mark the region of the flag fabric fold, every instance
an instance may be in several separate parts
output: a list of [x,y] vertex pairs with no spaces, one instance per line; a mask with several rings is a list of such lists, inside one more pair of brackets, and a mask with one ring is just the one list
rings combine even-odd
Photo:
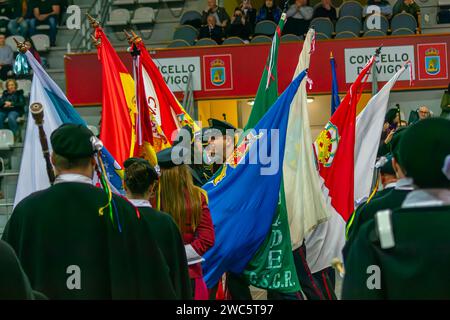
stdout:
[[[229,271],[238,274],[242,273],[250,260],[263,243],[270,229],[278,203],[284,155],[287,125],[291,103],[306,72],[305,70],[294,80],[280,97],[242,142],[237,146],[237,150],[242,151],[242,155],[236,164],[227,164],[222,167],[222,171],[203,187],[208,193],[210,210],[215,229],[215,244],[204,256],[205,260],[203,264],[204,278],[209,288],[216,285],[222,274]],[[262,151],[271,157],[272,161],[268,163],[263,159],[254,157]]]
[[338,107],[341,101],[340,100],[338,86],[336,71],[336,62],[331,52],[330,56],[330,60],[332,77],[332,81],[331,100],[331,114],[332,116]]
[[[288,124],[285,154],[285,159],[283,167],[284,195],[282,192],[282,197],[286,203],[287,214],[289,221],[291,244],[292,242],[292,250],[298,249],[302,244],[306,235],[321,223],[329,219],[330,214],[327,208],[326,203],[321,190],[321,184],[313,156],[313,141],[311,135],[307,103],[306,82],[302,82],[291,107]],[[306,35],[302,50],[294,76],[295,77],[303,70],[309,68],[311,52],[311,47],[314,35],[314,30],[310,29]]]
[[376,57],[372,57],[361,71],[357,78],[350,88],[339,106],[314,143],[314,149],[323,191],[331,215],[329,220],[317,227],[306,239],[307,262],[312,272],[318,272],[330,266],[333,258],[342,258],[342,249],[345,243],[345,224],[354,209],[354,184],[355,166],[354,162],[355,144],[356,108],[361,96],[362,91]]

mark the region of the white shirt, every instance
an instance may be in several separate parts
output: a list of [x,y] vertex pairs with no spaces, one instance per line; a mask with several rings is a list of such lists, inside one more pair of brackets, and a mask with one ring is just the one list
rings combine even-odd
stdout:
[[148,200],[140,199],[127,199],[136,207],[148,207],[152,208],[151,204]]
[[54,184],[64,183],[68,182],[72,182],[83,183],[93,185],[93,180],[83,175],[77,174],[61,174],[56,177]]

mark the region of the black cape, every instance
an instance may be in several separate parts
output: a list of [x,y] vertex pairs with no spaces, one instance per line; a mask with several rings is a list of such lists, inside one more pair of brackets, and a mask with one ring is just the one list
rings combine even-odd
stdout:
[[[23,200],[16,206],[2,236],[15,250],[33,288],[43,293],[51,299],[175,299],[176,295],[170,278],[169,269],[153,235],[148,225],[138,218],[138,212],[126,199],[113,195],[113,205],[117,210],[117,216],[112,223],[107,209],[101,217],[98,210],[107,203],[107,197],[103,190],[88,184],[73,182],[68,182],[55,185],[47,189],[33,194]],[[76,286],[76,279],[79,279],[80,288]],[[79,272],[74,271],[77,267]]]
[[142,220],[148,224],[164,256],[170,271],[170,275],[177,298],[187,300],[192,299],[193,295],[189,275],[187,259],[183,241],[181,234],[175,222],[171,216],[165,213],[161,212],[149,207],[138,207],[141,214]]
[[[345,265],[346,272],[343,286],[342,299],[450,299],[450,254],[450,234],[449,230],[450,222],[450,206],[444,207],[400,209],[392,212],[392,225],[395,243],[395,247],[388,249],[381,249],[374,219],[363,225],[348,253]],[[379,288],[369,288],[367,283],[374,284],[374,278],[368,279],[376,273],[370,266],[379,266],[380,274]]]

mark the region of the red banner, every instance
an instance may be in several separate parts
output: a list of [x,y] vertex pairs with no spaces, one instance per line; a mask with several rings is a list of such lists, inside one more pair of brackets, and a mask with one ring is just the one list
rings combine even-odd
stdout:
[[[449,82],[448,67],[450,63],[448,52],[450,45],[450,34],[434,35],[393,36],[378,38],[372,37],[366,38],[317,41],[315,51],[311,57],[309,76],[314,82],[311,94],[329,94],[331,90],[331,71],[329,62],[330,52],[334,54],[339,90],[343,94],[350,86],[346,78],[356,79],[355,75],[360,71],[376,47],[383,45],[376,69],[381,72],[378,78],[382,86],[406,60],[412,61],[414,82],[411,88],[409,79],[403,78],[396,83],[394,90],[410,90],[446,88]],[[169,86],[176,94],[178,98],[182,97],[188,78],[188,72],[191,72],[195,99],[199,100],[225,98],[249,98],[255,96],[271,44],[240,45],[162,49],[151,51],[151,55]],[[75,105],[101,105],[102,88],[100,64],[95,53],[86,54],[68,54],[65,58],[65,66],[68,98]],[[292,42],[280,45],[278,69],[280,92],[286,88],[292,79],[303,42]],[[132,63],[130,53],[119,51],[119,55],[130,72]],[[365,89],[370,92],[370,83]]]

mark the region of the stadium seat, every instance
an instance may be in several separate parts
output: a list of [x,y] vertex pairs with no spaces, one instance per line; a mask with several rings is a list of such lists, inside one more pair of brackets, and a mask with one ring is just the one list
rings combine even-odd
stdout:
[[137,0],[137,3],[140,4],[159,4],[160,1],[158,0]]
[[272,42],[272,38],[268,37],[270,36],[262,35],[260,35],[253,38],[252,38],[251,42],[252,44],[257,43],[270,43]]
[[106,25],[109,26],[114,27],[118,27],[127,25],[130,21],[131,16],[129,10],[125,9],[115,9],[111,11],[109,21],[107,21]]
[[12,131],[7,129],[0,129],[0,150],[9,150],[14,144],[14,135]]
[[50,46],[50,41],[49,36],[48,36],[44,34],[37,34],[30,37],[33,42],[37,51],[40,52],[45,52],[49,50]]
[[338,33],[337,33],[335,37],[335,39],[340,39],[357,38],[358,36],[358,35],[351,31],[342,31]]
[[100,135],[99,134],[99,131],[97,127],[92,125],[87,125],[88,129],[96,136]]
[[186,47],[192,46],[191,45],[191,44],[185,40],[179,39],[175,40],[173,40],[170,44],[169,42],[168,48]]
[[343,3],[339,9],[339,17],[341,18],[347,16],[351,16],[361,20],[363,11],[363,7],[362,6],[359,2],[353,1],[347,1]]
[[325,34],[330,39],[334,31],[334,26],[330,19],[321,17],[320,18],[316,18],[311,21],[310,27],[315,29],[316,33],[320,33]]
[[277,27],[277,26],[273,21],[265,20],[266,21],[261,21],[256,24],[255,29],[255,34],[258,35],[264,35],[271,36],[274,34]]
[[199,40],[195,43],[195,46],[215,46],[219,44],[214,40],[209,38],[208,38],[203,38]]
[[43,24],[36,26],[36,30],[39,31],[48,31],[50,30],[50,26],[47,24]]
[[[387,34],[389,27],[389,22],[385,16],[378,14],[375,14],[368,16],[364,22],[364,28],[363,26],[364,32],[366,32],[370,30],[380,30],[384,33]],[[379,28],[375,29],[373,29],[374,26],[370,23],[368,26],[368,21],[370,21],[375,18],[378,23],[379,20],[380,24]]]
[[392,33],[392,35],[413,35],[416,33],[407,28],[399,28],[395,30]]
[[18,89],[24,91],[24,95],[25,97],[29,97],[31,90],[31,84],[32,84],[31,80],[25,79],[18,79],[17,81],[18,85]]
[[299,36],[292,34],[286,34],[281,37],[281,42],[289,42],[302,41],[302,37],[301,39]]
[[335,30],[336,34],[346,31],[349,31],[359,36],[360,33],[362,28],[361,24],[361,20],[358,19],[354,17],[348,16],[344,16],[346,17],[339,18],[339,19],[336,24]]
[[373,29],[371,30],[367,30],[363,35],[363,37],[379,37],[386,36],[386,33],[381,30]]
[[131,23],[134,25],[150,25],[154,23],[155,21],[155,14],[153,8],[147,7],[142,7],[137,9],[136,10],[133,15],[133,20],[132,18]]
[[323,33],[319,32],[317,32],[315,38],[316,36],[316,40],[324,40],[329,39],[331,38],[327,35]]
[[186,11],[182,16],[180,22],[181,25],[190,25],[196,28],[200,28],[201,24],[202,17],[201,13],[200,13],[196,11]]
[[411,30],[414,33],[416,33],[417,26],[417,22],[415,18],[411,14],[405,13],[401,13],[394,16],[391,21],[391,29],[393,32],[398,29],[402,28]]
[[15,52],[17,50],[17,46],[15,40],[14,42],[14,37],[17,41],[22,42],[26,41],[25,40],[22,36],[18,35],[13,35],[15,36],[10,36],[6,38],[6,44],[10,46]]
[[112,0],[112,5],[115,6],[122,6],[128,8],[132,8],[135,4],[135,0],[114,0],[113,2]]
[[184,40],[190,44],[191,45],[195,44],[194,43],[196,38],[198,37],[199,31],[193,27],[189,25],[185,25],[178,27],[175,31],[173,38],[173,40],[180,40],[178,39]]
[[238,37],[231,37],[226,39],[225,39],[223,43],[223,45],[230,45],[241,44],[245,44],[244,40]]

